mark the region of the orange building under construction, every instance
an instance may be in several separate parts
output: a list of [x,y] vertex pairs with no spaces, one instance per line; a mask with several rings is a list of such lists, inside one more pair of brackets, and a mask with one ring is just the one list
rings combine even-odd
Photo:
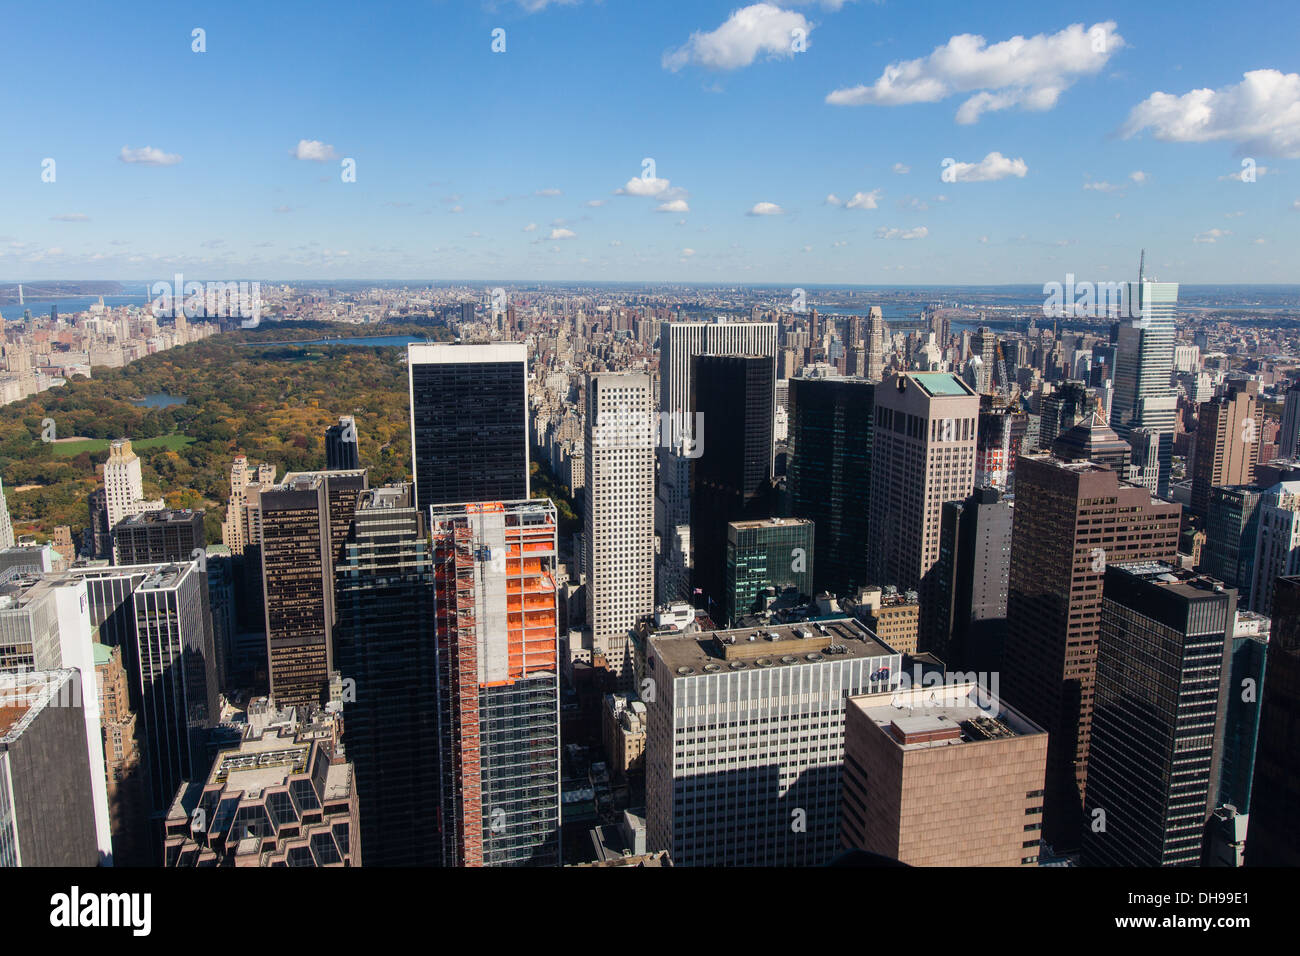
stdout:
[[557,594],[555,579],[557,528],[555,507],[548,499],[433,506],[431,520],[435,573],[435,624],[439,666],[441,817],[444,866],[559,865],[560,804]]

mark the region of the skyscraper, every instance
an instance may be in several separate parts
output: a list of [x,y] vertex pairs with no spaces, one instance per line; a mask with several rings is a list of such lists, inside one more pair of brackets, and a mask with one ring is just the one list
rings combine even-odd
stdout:
[[1253,568],[1258,536],[1258,507],[1262,490],[1256,486],[1242,486],[1212,487],[1209,494],[1206,523],[1206,539],[1201,552],[1200,570],[1237,590],[1240,607],[1249,607],[1252,602]]
[[182,780],[204,775],[207,765],[207,734],[221,720],[211,617],[207,604],[205,575],[196,561],[155,566],[132,593],[141,698],[139,713],[149,770],[154,813],[166,810]]
[[0,809],[0,867],[95,867],[99,862],[91,776],[85,745],[87,715],[82,707],[70,702],[79,701],[83,689],[77,670],[66,669],[0,673]]
[[[71,668],[79,675],[72,686],[73,696],[57,705],[75,709],[82,720],[82,765],[87,766],[92,807],[92,824],[102,865],[112,865],[113,851],[98,697],[94,685],[95,647],[85,585],[80,579],[60,574],[37,577],[17,577],[0,584],[0,671],[58,671]],[[0,683],[0,711],[8,700],[4,685]]]
[[407,355],[415,484],[418,507],[423,511],[433,504],[521,499],[529,497],[528,409],[527,402],[527,347],[523,344],[498,343],[462,345],[438,344],[410,344]]
[[1091,866],[1198,866],[1201,862],[1207,821],[1215,805],[1227,702],[1224,686],[1236,609],[1236,593],[1215,580],[1155,562],[1111,564],[1106,568],[1100,630],[1096,653],[1096,677],[1081,862]]
[[704,421],[708,437],[699,447],[699,456],[691,460],[691,540],[694,552],[692,581],[711,608],[723,606],[728,521],[760,518],[770,513],[772,468],[774,368],[769,356],[695,356],[691,403],[692,413]]
[[1295,380],[1289,386],[1284,397],[1284,405],[1278,439],[1278,458],[1287,459],[1293,458],[1300,453],[1300,380]]
[[411,484],[363,491],[336,576],[338,615],[336,659],[341,676],[354,682],[355,700],[346,704],[344,743],[356,775],[355,789],[362,807],[360,842],[367,865],[438,866],[441,861],[437,815],[428,809],[438,792],[438,689],[433,608],[433,569],[425,516],[415,508]]
[[438,505],[431,509],[439,730],[439,767],[443,865],[450,866],[551,866],[560,864],[560,763],[557,606],[556,599],[556,512],[550,500]]
[[883,378],[885,362],[885,347],[888,334],[881,308],[874,306],[869,309],[868,317],[866,378],[871,381],[878,382]]
[[254,474],[245,455],[237,455],[232,462],[230,481],[230,491],[225,518],[222,524],[222,541],[235,556],[242,556],[251,536],[245,507],[249,500],[249,488],[255,483],[260,487],[267,487],[274,483],[276,467],[266,462],[259,466]]
[[126,517],[113,528],[115,563],[123,565],[152,564],[190,560],[194,551],[205,549],[204,512],[185,509],[143,512]]
[[849,618],[836,618],[805,625],[773,625],[757,636],[752,628],[711,632],[704,641],[697,633],[649,638],[648,673],[656,692],[647,703],[647,849],[669,850],[676,866],[792,866],[825,864],[837,854],[844,745],[844,711],[848,695],[889,690],[897,685],[902,658]]
[[1300,767],[1295,759],[1300,742],[1300,577],[1283,577],[1275,582],[1271,636],[1264,682],[1260,696],[1261,710],[1246,855],[1249,866],[1300,866]]
[[106,494],[107,522],[110,529],[114,527],[126,516],[148,510],[162,509],[163,501],[143,501],[142,473],[140,459],[133,451],[129,440],[121,439],[111,442],[107,461],[104,466],[104,487]]
[[790,448],[787,478],[791,515],[812,521],[815,531],[814,589],[842,595],[870,582],[868,569],[869,511],[863,505],[870,499],[876,384],[858,379],[797,377],[789,380],[789,434]]
[[326,449],[326,470],[355,470],[360,468],[359,451],[359,440],[354,416],[340,416],[339,423],[326,429],[325,441]]
[[926,603],[929,572],[939,557],[940,532],[943,502],[967,498],[974,486],[979,398],[969,386],[950,373],[890,373],[876,392],[869,521],[873,551],[874,581],[920,591],[922,603]]
[[1257,509],[1257,532],[1250,593],[1250,610],[1270,617],[1272,611],[1273,583],[1279,578],[1300,573],[1300,480],[1294,481],[1282,481],[1261,492]]
[[[663,322],[660,327],[660,413],[677,427],[672,441],[658,445],[659,481],[655,510],[656,530],[661,541],[657,596],[661,605],[690,598],[691,545],[689,528],[691,520],[690,488],[692,456],[697,452],[697,439],[709,440],[711,435],[697,436],[690,412],[695,355],[766,355],[772,360],[772,379],[776,380],[777,326],[775,322]],[[775,397],[773,393],[771,416],[775,418]]]
[[279,485],[260,494],[261,560],[271,696],[278,707],[325,702],[330,671],[334,670],[333,637],[336,616],[334,572],[342,554],[359,495],[367,485],[365,471],[348,472],[289,473]]
[[1213,802],[1216,807],[1231,805],[1239,814],[1248,815],[1251,809],[1253,780],[1261,714],[1261,692],[1264,686],[1270,634],[1269,618],[1239,609],[1230,635],[1228,672],[1225,687],[1226,710],[1217,794]]
[[1199,405],[1195,447],[1192,461],[1193,479],[1190,511],[1203,518],[1207,515],[1211,488],[1216,486],[1247,485],[1253,482],[1259,443],[1262,437],[1262,406],[1258,403],[1259,383],[1253,380],[1234,380],[1225,385],[1222,395]]
[[1050,733],[1045,808],[1045,839],[1060,852],[1077,849],[1087,768],[1103,574],[1108,563],[1154,559],[1172,562],[1177,551],[1181,506],[1153,499],[1148,489],[1124,483],[1112,469],[1089,462],[1066,462],[1041,453],[1019,459],[1007,605],[1008,631],[1003,656],[1003,693],[1011,704]]
[[922,609],[924,646],[953,668],[999,671],[1002,648],[1006,634],[1007,598],[1012,530],[1012,503],[991,487],[976,488],[965,500],[945,502],[942,510],[940,556],[934,570],[935,581],[930,600]]
[[3,490],[3,484],[0,480],[0,550],[13,547],[15,541],[11,519]]
[[1126,299],[1131,313],[1136,310],[1140,316],[1119,322],[1111,423],[1122,438],[1129,440],[1129,431],[1140,427],[1153,429],[1160,438],[1158,494],[1167,496],[1177,399],[1172,383],[1175,319],[1178,283],[1147,281],[1140,274],[1138,282],[1126,284]]
[[1058,436],[1074,426],[1092,411],[1094,403],[1086,383],[1078,381],[1065,381],[1049,394],[1042,396],[1041,403],[1039,438],[1040,446],[1049,450]]
[[850,697],[845,711],[844,770],[841,822],[843,844],[916,866],[1036,866],[1038,861],[1047,732],[975,684],[970,682],[935,688],[914,686],[894,692]]
[[592,631],[593,649],[604,654],[609,667],[626,688],[632,683],[634,652],[631,635],[641,619],[654,612],[654,418],[649,376],[643,373],[599,374],[589,376],[586,394],[584,548],[587,577],[587,622]]
[[761,608],[764,594],[770,590],[774,598],[796,602],[813,597],[815,534],[813,523],[802,519],[766,518],[727,523],[723,614],[730,627],[743,616]]

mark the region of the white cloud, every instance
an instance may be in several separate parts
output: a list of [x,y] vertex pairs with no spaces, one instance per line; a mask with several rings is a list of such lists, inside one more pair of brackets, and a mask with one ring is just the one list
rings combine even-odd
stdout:
[[549,236],[549,240],[564,240],[576,238],[576,233],[566,228],[553,228]]
[[685,213],[690,211],[688,203],[683,199],[675,199],[662,203],[656,207],[656,211],[660,212],[675,213]]
[[585,207],[597,208],[602,207],[608,203],[608,200],[604,199],[592,199],[594,200],[589,200],[584,203]]
[[910,167],[900,162],[896,162],[892,168],[893,172],[901,175],[910,173]]
[[663,55],[662,64],[665,69],[675,72],[692,63],[711,69],[730,70],[750,65],[763,52],[770,58],[791,58],[794,54],[791,32],[802,29],[805,39],[814,27],[802,14],[782,9],[771,3],[762,2],[738,9],[721,25],[711,32],[694,32],[684,45]]
[[544,10],[551,5],[564,6],[576,4],[580,0],[516,0],[519,7],[525,12],[530,14],[540,12]]
[[923,226],[905,230],[897,228],[890,228],[882,227],[876,230],[875,234],[876,238],[894,240],[908,240],[923,239],[928,236],[928,229]]
[[281,206],[275,207],[274,212],[280,214],[285,214],[293,212],[293,209],[287,205],[279,205]]
[[1023,179],[1029,169],[1022,158],[1012,159],[1005,157],[998,151],[989,152],[979,163],[952,162],[944,164],[952,170],[950,181],[963,182],[973,182],[994,181],[1013,176]]
[[621,247],[623,243],[621,240],[612,240],[609,244],[610,247]]
[[535,195],[539,197],[557,197],[563,195],[562,190],[555,188],[544,188],[536,191]]
[[1018,36],[990,45],[982,35],[958,34],[926,57],[889,64],[873,84],[837,89],[828,94],[825,101],[833,105],[897,105],[938,102],[956,94],[975,93],[961,105],[955,117],[959,124],[975,123],[984,112],[1016,107],[1039,111],[1053,109],[1061,94],[1080,77],[1100,72],[1114,52],[1125,45],[1112,20],[1086,28],[1079,22],[1051,35]]
[[860,191],[855,193],[845,204],[845,209],[876,209],[881,190],[877,189],[870,192],[866,193]]
[[1149,127],[1157,140],[1176,142],[1230,141],[1243,153],[1255,152],[1289,158],[1300,158],[1300,73],[1283,74],[1280,70],[1262,69],[1246,72],[1241,83],[1218,90],[1203,88],[1178,96],[1157,91],[1133,108],[1120,132],[1126,139]]
[[157,166],[168,166],[180,163],[183,158],[178,154],[171,154],[150,146],[146,146],[134,149],[123,146],[118,158],[124,163]]
[[523,228],[523,232],[530,233],[536,231],[538,227],[537,223],[534,222],[527,225]]
[[1140,185],[1144,184],[1149,181],[1151,175],[1141,170],[1137,170],[1130,173],[1129,178],[1132,181]]
[[69,222],[87,222],[91,218],[85,214],[79,213],[56,215],[51,217],[52,221]]
[[758,202],[748,211],[747,215],[756,216],[766,216],[779,215],[783,213],[783,209],[777,204],[769,202]]
[[328,145],[320,141],[301,139],[292,153],[295,159],[308,161],[325,162],[338,158],[333,145]]
[[666,200],[686,197],[686,190],[680,187],[673,187],[668,179],[653,177],[633,177],[622,187],[615,190],[615,195],[624,195],[655,198]]
[[695,255],[695,250],[691,248],[683,248],[680,254],[684,257],[690,257]]
[[1214,243],[1220,238],[1233,235],[1232,231],[1228,230],[1222,230],[1217,228],[1213,228],[1194,236],[1193,241],[1197,243]]
[[836,194],[832,193],[826,196],[824,203],[828,205],[839,206],[843,206],[843,201]]
[[1124,187],[1104,181],[1086,181],[1082,187],[1086,190],[1096,191],[1106,193],[1113,193],[1119,191]]
[[1224,218],[1232,219],[1241,217],[1245,215],[1245,211],[1236,211],[1234,212],[1226,213]]

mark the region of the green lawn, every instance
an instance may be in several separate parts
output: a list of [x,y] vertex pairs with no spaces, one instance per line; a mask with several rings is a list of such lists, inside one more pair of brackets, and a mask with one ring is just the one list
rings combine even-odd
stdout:
[[[95,454],[107,451],[110,443],[109,439],[87,439],[82,441],[58,442],[52,445],[55,456],[71,458],[84,452]],[[197,440],[185,435],[171,435],[154,438],[132,441],[132,448],[137,451],[162,448],[176,452]]]

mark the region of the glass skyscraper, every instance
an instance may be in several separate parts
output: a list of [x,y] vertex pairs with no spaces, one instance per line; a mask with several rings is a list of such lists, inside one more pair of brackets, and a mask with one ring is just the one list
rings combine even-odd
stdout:
[[815,534],[813,522],[801,519],[770,518],[727,523],[724,593],[725,616],[729,626],[735,626],[740,617],[760,608],[760,598],[770,587],[779,600],[785,591],[806,599],[813,596]]
[[407,356],[415,485],[418,508],[457,502],[515,500],[529,497],[529,473],[527,383],[527,349],[522,343],[465,344],[410,344]]

